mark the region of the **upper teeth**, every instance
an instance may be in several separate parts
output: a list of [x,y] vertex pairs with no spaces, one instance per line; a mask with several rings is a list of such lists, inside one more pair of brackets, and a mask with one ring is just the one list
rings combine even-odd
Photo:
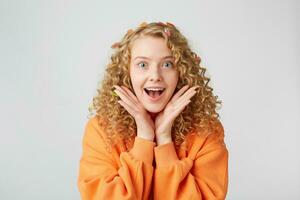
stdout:
[[155,91],[160,91],[165,89],[163,88],[145,88],[148,90]]

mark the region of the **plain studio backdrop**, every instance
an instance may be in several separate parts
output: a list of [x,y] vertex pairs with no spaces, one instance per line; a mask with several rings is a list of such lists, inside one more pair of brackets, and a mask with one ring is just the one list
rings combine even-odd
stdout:
[[83,1],[60,0],[50,1],[0,1],[0,59],[1,95],[0,182],[0,200],[35,199],[54,200],[80,199],[77,184],[83,132],[87,120],[88,108],[96,92],[96,88],[113,51],[110,46],[121,39],[128,29],[135,28],[143,21],[150,22],[155,21],[170,22],[178,26],[179,30],[187,37],[192,49],[202,57],[202,65],[207,68],[207,75],[211,77],[210,85],[223,103],[220,114],[225,131],[225,141],[229,151],[229,182],[227,200],[250,200],[254,199],[269,200],[285,199],[300,200],[300,127],[300,109],[299,12],[299,1],[284,0],[220,1],[213,0],[207,1]]

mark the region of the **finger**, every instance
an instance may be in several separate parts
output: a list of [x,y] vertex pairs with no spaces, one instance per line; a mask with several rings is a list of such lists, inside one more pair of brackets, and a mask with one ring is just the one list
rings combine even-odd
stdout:
[[187,85],[184,86],[175,94],[171,100],[171,101],[175,101],[187,90],[189,86]]
[[129,109],[131,110],[135,110],[137,113],[136,106],[129,97],[124,94],[126,92],[122,91],[121,91],[117,89],[115,91],[117,94],[121,99],[125,104],[126,102],[127,107],[131,108]]
[[[145,112],[145,110],[142,104],[140,104],[138,100],[135,96],[129,89],[124,86],[119,87],[119,86],[116,85],[115,88],[120,88],[117,90],[121,90],[124,94],[125,93],[127,97],[130,101],[129,103],[126,99],[123,100],[127,105],[134,112],[132,116],[135,117]],[[128,95],[132,94],[131,95],[131,96]],[[125,97],[120,97],[123,98]],[[136,100],[133,100],[134,99]]]
[[135,110],[131,110],[133,109],[124,102],[120,100],[117,102],[122,105],[128,112],[130,115],[135,116]]
[[127,99],[131,101],[131,103],[127,102],[125,103],[129,104],[132,104],[132,106],[136,106],[137,104],[137,102],[133,99],[132,98],[128,92],[121,87],[116,85],[114,86],[117,90],[117,91],[121,92],[123,94],[123,98],[125,96]]
[[186,92],[176,100],[178,101],[173,102],[175,103],[173,104],[179,105],[186,101],[187,100],[188,100],[196,94],[197,92],[195,89],[200,86],[195,86],[191,88]]
[[176,116],[180,114],[191,101],[192,100],[189,100],[187,101],[182,104],[181,105],[178,109],[179,110],[175,112],[178,112],[176,113],[177,115]]
[[192,100],[188,100],[184,102],[179,104],[178,105],[178,102],[176,106],[175,104],[170,114],[169,115],[170,118],[171,116],[172,120],[176,118],[184,109],[191,101]]
[[131,90],[130,90],[126,87],[125,86],[121,86],[127,93],[137,105],[139,102],[135,95],[133,94]]
[[196,91],[191,89],[191,90],[188,91],[177,100],[178,103],[180,104],[186,101],[191,99],[197,92]]
[[135,95],[130,95],[131,91],[129,89],[125,90],[126,87],[125,86],[121,86],[121,87],[117,85],[114,86],[114,87],[124,94],[129,99],[136,104],[139,102],[135,102],[137,101],[135,99],[137,98],[133,98],[131,97]]

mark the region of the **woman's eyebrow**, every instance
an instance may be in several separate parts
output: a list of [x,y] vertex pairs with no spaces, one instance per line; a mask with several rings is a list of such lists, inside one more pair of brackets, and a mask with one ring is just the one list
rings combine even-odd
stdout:
[[[137,58],[144,59],[150,60],[150,58],[143,56],[138,56],[134,58],[134,60],[139,59]],[[175,58],[171,55],[163,57],[161,59],[173,58]]]

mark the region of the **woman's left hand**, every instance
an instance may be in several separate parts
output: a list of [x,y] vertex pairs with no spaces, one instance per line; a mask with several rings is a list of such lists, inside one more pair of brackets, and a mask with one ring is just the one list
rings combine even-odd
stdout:
[[156,141],[157,145],[161,145],[172,141],[171,132],[172,127],[173,123],[176,118],[184,109],[190,102],[190,98],[196,94],[196,90],[194,90],[200,86],[194,86],[189,89],[189,85],[185,85],[178,91],[168,103],[164,109],[165,110],[162,111],[156,116],[155,121],[155,133]]

